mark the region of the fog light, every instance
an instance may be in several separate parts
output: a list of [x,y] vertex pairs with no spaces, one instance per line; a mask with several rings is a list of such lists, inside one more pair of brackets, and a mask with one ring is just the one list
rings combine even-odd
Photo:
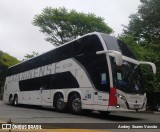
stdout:
[[118,103],[116,107],[119,108],[120,108],[120,105]]

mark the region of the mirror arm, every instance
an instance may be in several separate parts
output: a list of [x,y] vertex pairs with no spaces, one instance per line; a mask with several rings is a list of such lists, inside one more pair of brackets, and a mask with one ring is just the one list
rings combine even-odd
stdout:
[[[113,53],[116,60],[116,65],[121,66],[122,64],[122,60],[124,59],[125,61],[124,56],[122,59],[122,54],[120,52],[112,50],[106,50],[102,51],[98,51],[95,53],[99,55],[100,54],[106,54]],[[142,64],[146,64],[151,66],[154,74],[156,74],[156,67],[154,63],[150,62],[140,61],[136,61],[135,59],[134,63],[135,61],[137,65],[140,64],[138,65]],[[128,58],[129,59],[126,58],[127,61],[131,60],[130,61],[130,62],[134,61],[132,60]]]
[[156,68],[155,64],[151,62],[139,61],[139,64],[146,64],[151,66],[154,74],[156,74]]
[[116,60],[116,65],[118,66],[122,66],[122,54],[120,52],[112,50],[106,50],[102,51],[98,51],[95,53],[99,55],[100,54],[106,54],[113,53]]
[[105,51],[97,51],[96,54],[100,55],[98,54],[102,54],[113,53],[115,51],[111,50],[107,50],[109,51],[103,50]]

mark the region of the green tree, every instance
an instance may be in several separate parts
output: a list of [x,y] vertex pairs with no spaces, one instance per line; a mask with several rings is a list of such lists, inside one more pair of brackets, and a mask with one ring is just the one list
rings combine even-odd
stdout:
[[9,67],[18,63],[19,63],[19,60],[18,60],[14,57],[8,54],[1,51],[0,52],[0,91],[1,93],[1,89],[4,84],[5,79],[8,67]]
[[38,54],[38,53],[33,51],[32,54],[26,54],[24,57],[23,61],[24,61],[37,56]]
[[142,4],[140,5],[138,9],[138,13],[134,14],[133,13],[130,17],[131,21],[130,21],[128,26],[125,26],[124,32],[125,34],[134,36],[136,39],[137,40],[146,40],[150,42],[154,40],[159,40],[160,42],[160,1],[158,0],[140,0]]
[[65,8],[56,8],[46,7],[42,12],[42,13],[35,16],[33,21],[33,25],[40,27],[40,31],[44,33],[47,37],[46,40],[50,42],[55,46],[58,46],[76,38],[90,32],[94,32],[94,31],[107,33],[108,34],[113,32],[111,28],[105,23],[103,18],[91,13],[87,14],[75,11],[76,10],[71,10],[69,11]]
[[124,27],[124,32],[122,36],[120,38],[124,41],[129,44],[129,45],[135,52],[139,60],[145,60],[150,61],[155,63],[157,68],[157,73],[156,75],[152,75],[151,70],[147,67],[142,67],[143,72],[145,76],[145,88],[147,92],[148,100],[148,105],[150,109],[154,109],[159,105],[160,107],[160,95],[159,97],[160,91],[160,51],[159,53],[160,47],[160,1],[158,0],[141,0],[141,4],[138,9],[138,11],[136,14],[132,14],[130,17],[131,21],[130,19],[129,25]]

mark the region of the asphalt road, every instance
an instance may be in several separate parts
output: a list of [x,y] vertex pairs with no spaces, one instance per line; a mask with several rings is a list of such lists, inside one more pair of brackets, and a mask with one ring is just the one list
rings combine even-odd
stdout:
[[42,107],[34,106],[23,105],[18,107],[11,106],[1,101],[0,102],[0,123],[7,122],[11,119],[12,122],[15,123],[160,123],[160,112],[146,113],[148,112],[114,112],[110,114],[111,115],[105,117],[100,114],[97,112],[93,112],[87,115],[74,115],[70,113],[59,113],[50,108],[46,108]]

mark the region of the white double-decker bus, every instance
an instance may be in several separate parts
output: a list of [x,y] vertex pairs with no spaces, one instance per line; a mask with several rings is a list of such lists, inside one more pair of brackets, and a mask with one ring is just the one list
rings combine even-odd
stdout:
[[137,61],[131,50],[121,41],[106,34],[95,32],[83,36],[45,53],[11,67],[8,70],[4,88],[4,95],[3,100],[15,106],[19,104],[27,104],[54,107],[58,112],[62,112],[68,109],[72,112],[77,114],[84,110],[89,110],[87,111],[96,110],[103,114],[107,114],[111,111],[117,111],[144,110],[147,101],[146,94],[144,90],[142,74],[139,65],[144,64],[152,65],[153,73],[156,73],[156,68],[154,64],[150,62]]

